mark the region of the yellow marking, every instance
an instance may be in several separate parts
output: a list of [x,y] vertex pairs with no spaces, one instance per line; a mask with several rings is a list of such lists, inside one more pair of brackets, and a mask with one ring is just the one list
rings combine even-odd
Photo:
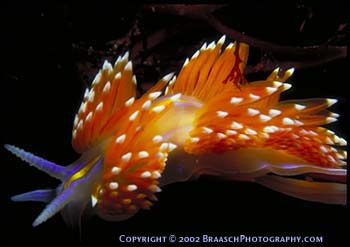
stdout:
[[100,158],[102,156],[97,156],[96,158],[91,161],[74,174],[64,183],[64,187],[65,189],[73,182],[85,176],[96,163]]

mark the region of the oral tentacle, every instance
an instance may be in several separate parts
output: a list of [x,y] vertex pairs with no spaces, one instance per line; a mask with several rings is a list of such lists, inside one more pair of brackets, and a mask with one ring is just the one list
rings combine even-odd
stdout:
[[73,196],[75,192],[73,188],[69,188],[65,190],[60,194],[52,201],[46,207],[39,215],[35,220],[32,225],[35,227],[44,222],[60,211],[71,201]]
[[26,162],[31,166],[33,166],[38,169],[59,180],[64,181],[66,178],[69,171],[64,167],[44,159],[29,152],[27,152],[22,149],[16,147],[12,145],[6,144],[4,147],[9,151],[18,157],[22,160]]
[[11,197],[11,200],[16,202],[35,201],[48,203],[49,202],[56,196],[56,190],[52,189],[43,189],[41,190],[37,190],[24,193],[16,195]]

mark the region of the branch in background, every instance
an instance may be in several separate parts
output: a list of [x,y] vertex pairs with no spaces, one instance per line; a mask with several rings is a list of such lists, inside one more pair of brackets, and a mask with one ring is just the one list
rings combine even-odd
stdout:
[[[73,48],[78,51],[83,52],[91,58],[89,62],[85,62],[79,66],[80,74],[86,77],[81,79],[87,82],[88,78],[92,78],[93,75],[100,66],[104,59],[113,60],[120,54],[127,49],[130,51],[130,56],[136,66],[140,70],[138,74],[144,75],[146,67],[158,67],[153,70],[159,69],[152,51],[184,30],[192,30],[194,25],[205,23],[202,25],[208,25],[218,32],[225,34],[232,39],[247,43],[252,47],[261,49],[266,54],[261,56],[261,60],[257,64],[248,66],[245,73],[249,74],[259,72],[269,72],[278,66],[283,69],[293,67],[300,69],[320,65],[332,61],[347,57],[347,46],[328,46],[329,43],[349,34],[345,29],[349,26],[341,23],[336,33],[322,45],[302,47],[297,47],[281,45],[271,42],[262,40],[242,33],[228,26],[215,16],[214,12],[226,6],[227,5],[208,5],[204,4],[194,5],[174,4],[176,5],[144,5],[143,10],[152,14],[167,14],[176,16],[180,18],[189,18],[201,21],[196,24],[191,23],[180,27],[176,24],[172,26],[159,29],[150,34],[141,33],[140,20],[136,17],[132,26],[127,34],[123,37],[107,42],[103,50],[97,50],[87,44],[73,44]],[[274,57],[285,57],[292,56],[294,60],[279,60]],[[147,81],[144,77],[142,81]],[[278,54],[281,56],[273,56]],[[269,56],[264,55],[269,54]]]
[[[333,46],[323,45],[319,46],[295,47],[281,45],[263,40],[241,33],[226,25],[213,15],[214,11],[223,7],[223,5],[145,5],[144,9],[156,13],[163,13],[190,18],[199,19],[205,22],[219,32],[225,34],[232,39],[244,42],[253,47],[259,48],[265,51],[280,54],[293,54],[293,56],[302,57],[302,61],[284,62],[278,63],[279,66],[285,68],[289,67],[304,68],[315,66],[339,59],[347,57],[347,46]],[[270,70],[276,67],[276,63],[272,61],[262,61],[261,63],[251,68],[251,71],[261,71]]]

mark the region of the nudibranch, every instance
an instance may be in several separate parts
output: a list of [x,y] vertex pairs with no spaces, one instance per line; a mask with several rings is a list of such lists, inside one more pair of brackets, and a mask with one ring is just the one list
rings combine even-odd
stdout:
[[136,80],[128,52],[118,58],[113,65],[106,61],[92,82],[90,89],[86,89],[83,101],[74,119],[72,137],[72,146],[81,156],[78,160],[67,166],[58,165],[11,145],[4,145],[8,150],[33,166],[62,181],[57,188],[37,190],[14,196],[12,201],[39,201],[49,203],[32,225],[36,227],[60,211],[68,223],[78,223],[83,212],[90,211],[107,220],[117,221],[129,218],[141,209],[150,208],[162,186],[204,174],[238,180],[255,182],[275,190],[301,199],[332,204],[346,204],[346,151],[339,147],[347,145],[345,140],[323,126],[337,120],[338,114],[326,110],[338,100],[321,98],[280,101],[280,94],[292,86],[286,82],[295,69],[281,70],[277,68],[263,81],[247,82],[243,75],[248,55],[248,45],[241,43],[230,43],[224,49],[225,35],[216,42],[205,43],[190,59],[186,59],[177,77],[172,73],[165,76],[142,96],[136,97]]

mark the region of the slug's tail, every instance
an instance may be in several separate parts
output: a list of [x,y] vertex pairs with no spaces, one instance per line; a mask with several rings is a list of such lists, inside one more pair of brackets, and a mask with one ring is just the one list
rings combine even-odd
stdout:
[[347,202],[347,191],[346,184],[329,182],[324,182],[306,181],[298,179],[283,177],[272,175],[267,175],[254,179],[257,183],[274,190],[291,196],[305,200],[325,203],[330,204],[338,204],[345,205]]

